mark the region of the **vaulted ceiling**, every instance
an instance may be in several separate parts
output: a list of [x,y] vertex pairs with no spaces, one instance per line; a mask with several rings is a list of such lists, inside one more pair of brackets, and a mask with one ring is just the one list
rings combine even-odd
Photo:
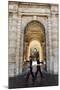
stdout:
[[45,40],[45,36],[44,27],[43,27],[41,23],[40,25],[40,23],[36,21],[33,21],[31,22],[26,26],[24,34],[25,34],[24,37],[25,42],[30,42],[32,40],[39,40],[40,42],[44,42]]

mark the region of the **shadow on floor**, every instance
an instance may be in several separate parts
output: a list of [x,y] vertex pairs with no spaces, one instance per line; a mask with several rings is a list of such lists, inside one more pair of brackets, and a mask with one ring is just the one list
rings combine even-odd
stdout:
[[11,78],[13,77],[9,77],[9,89],[14,88],[24,88],[33,87],[37,87],[50,86],[57,86],[58,84],[58,75],[54,75],[46,73],[43,73],[44,78],[41,79],[39,73],[37,77],[37,78],[33,83],[32,79],[31,74],[28,81],[26,81],[26,74],[25,74],[18,76]]

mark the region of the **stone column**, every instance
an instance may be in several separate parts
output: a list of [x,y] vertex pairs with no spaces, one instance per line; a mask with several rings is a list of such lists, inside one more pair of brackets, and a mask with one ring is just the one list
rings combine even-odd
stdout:
[[17,25],[17,42],[16,55],[16,75],[18,75],[22,73],[22,64],[21,66],[22,63],[20,55],[21,57],[21,15],[18,15],[17,20],[18,20]]
[[[16,13],[12,13],[11,19],[12,17],[12,23],[11,21],[9,25],[9,37],[8,35],[9,39],[9,74],[10,78],[11,76],[15,76],[16,74],[16,60],[15,62],[16,54],[16,31],[17,21],[16,23],[17,18],[15,17],[17,17]],[[10,26],[11,23],[13,24],[11,25]]]
[[24,35],[24,30],[22,28],[23,24],[22,26],[22,21],[21,24],[21,28],[20,37],[21,35],[20,40],[20,74],[22,74],[23,64],[23,47]]
[[58,47],[59,47],[58,44],[59,46],[58,41],[59,36],[58,38],[59,34],[58,35],[59,31],[58,33],[59,29],[59,25],[58,20],[58,15],[55,15],[53,11],[52,16],[52,47],[53,53],[52,51],[53,57],[53,70],[54,74],[57,74],[58,72],[59,63],[58,65],[59,56],[57,55],[59,55],[58,50],[59,52]]
[[51,29],[52,31],[51,24],[51,15],[49,15],[48,18],[48,57],[49,55],[47,62],[47,70],[50,74],[52,71],[52,47],[51,34]]
[[47,29],[48,31],[47,27],[47,23],[46,22],[45,31],[45,39],[46,37],[45,42],[46,46],[45,44],[45,50],[46,60],[45,61],[46,65],[44,66],[46,66],[46,70],[47,70],[47,66],[48,56],[48,34]]

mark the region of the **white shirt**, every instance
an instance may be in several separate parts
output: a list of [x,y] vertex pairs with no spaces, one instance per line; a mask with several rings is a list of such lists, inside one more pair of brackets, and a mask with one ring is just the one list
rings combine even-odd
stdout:
[[32,61],[32,71],[35,72],[36,72],[37,68],[37,61]]

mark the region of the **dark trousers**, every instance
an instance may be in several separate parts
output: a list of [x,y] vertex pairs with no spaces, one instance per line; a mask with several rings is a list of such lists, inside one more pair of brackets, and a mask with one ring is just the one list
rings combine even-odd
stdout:
[[37,77],[38,72],[39,72],[42,79],[43,75],[41,71],[40,67],[38,67],[36,72],[35,75],[35,80]]
[[27,74],[26,80],[28,80],[31,73],[32,76],[32,80],[34,80],[34,75],[32,71],[32,68]]

